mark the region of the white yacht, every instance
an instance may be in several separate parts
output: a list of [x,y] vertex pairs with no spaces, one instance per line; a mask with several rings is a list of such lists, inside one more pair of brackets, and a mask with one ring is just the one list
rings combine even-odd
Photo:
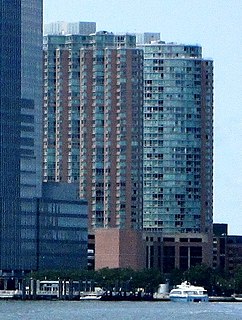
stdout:
[[96,287],[95,286],[94,291],[85,291],[80,293],[80,300],[100,300],[102,297],[105,291],[101,288],[100,287]]
[[233,294],[232,297],[233,298],[237,301],[238,301],[242,302],[242,294]]
[[22,292],[23,291],[15,289],[17,290],[0,290],[0,299],[13,299],[20,298],[22,294]]
[[192,285],[188,282],[186,281],[184,282],[183,282],[175,288],[170,291],[169,297],[171,301],[175,301],[194,302],[207,302],[208,300],[208,295],[206,290],[202,287]]

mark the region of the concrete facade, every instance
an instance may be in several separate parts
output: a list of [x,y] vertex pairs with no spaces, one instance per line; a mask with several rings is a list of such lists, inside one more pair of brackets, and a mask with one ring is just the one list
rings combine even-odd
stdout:
[[95,229],[95,268],[96,270],[108,267],[111,268],[131,268],[135,270],[141,270],[145,268],[145,244],[142,238],[142,232],[133,230],[124,230],[113,228],[107,229]]
[[190,233],[184,234],[166,235],[162,235],[158,233],[154,232],[144,232],[143,238],[146,242],[146,268],[154,268],[160,270],[165,273],[169,273],[176,268],[184,271],[197,264],[205,264],[212,267],[212,238],[207,234],[198,234]]

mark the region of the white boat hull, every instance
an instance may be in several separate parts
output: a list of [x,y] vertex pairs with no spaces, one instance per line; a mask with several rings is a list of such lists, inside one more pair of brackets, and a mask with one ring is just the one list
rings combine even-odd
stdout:
[[103,297],[101,296],[96,296],[89,295],[85,296],[81,296],[80,299],[81,300],[99,300]]
[[192,285],[186,281],[184,282],[183,282],[174,289],[172,289],[169,295],[170,300],[176,302],[208,302],[209,300],[207,292],[203,287],[197,286]]
[[198,296],[194,295],[193,297],[193,295],[189,296],[171,296],[170,294],[170,300],[174,302],[208,302],[208,296]]
[[100,300],[102,297],[104,293],[104,291],[100,288],[96,288],[95,291],[91,291],[87,292],[85,291],[80,293],[80,300]]
[[237,295],[235,294],[231,296],[237,301],[242,302],[242,295],[241,294]]
[[22,292],[19,290],[0,290],[0,299],[11,299],[16,298],[20,296],[21,296]]

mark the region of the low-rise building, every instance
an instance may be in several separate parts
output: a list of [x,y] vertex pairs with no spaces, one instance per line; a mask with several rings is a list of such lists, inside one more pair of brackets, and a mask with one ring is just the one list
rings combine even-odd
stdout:
[[86,268],[87,264],[87,237],[88,233],[87,224],[87,201],[85,200],[78,199],[77,194],[77,184],[57,183],[43,183],[43,197],[37,200],[38,219],[37,256],[37,270],[53,270],[79,269]]
[[227,271],[233,275],[237,268],[242,266],[242,236],[238,235],[228,235],[228,224],[221,224],[215,223],[213,227],[214,236],[213,237],[213,269],[219,269]]
[[198,264],[205,264],[209,266],[211,265],[211,258],[212,254],[211,249],[211,244],[212,240],[209,235],[196,233],[192,233],[182,234],[182,233],[171,235],[163,235],[157,232],[144,232],[144,238],[146,242],[146,268],[154,268],[160,270],[165,273],[169,273],[176,268],[184,271],[189,269],[189,268]]

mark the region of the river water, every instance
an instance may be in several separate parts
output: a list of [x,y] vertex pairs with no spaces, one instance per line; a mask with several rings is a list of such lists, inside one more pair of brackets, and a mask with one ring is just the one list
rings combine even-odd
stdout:
[[0,301],[0,319],[7,320],[23,319],[24,320],[60,320],[64,319],[71,320],[137,320],[171,320],[175,319],[184,320],[238,320],[242,319],[242,303],[238,302],[230,303],[196,303],[152,302],[116,302],[94,301],[10,301]]

